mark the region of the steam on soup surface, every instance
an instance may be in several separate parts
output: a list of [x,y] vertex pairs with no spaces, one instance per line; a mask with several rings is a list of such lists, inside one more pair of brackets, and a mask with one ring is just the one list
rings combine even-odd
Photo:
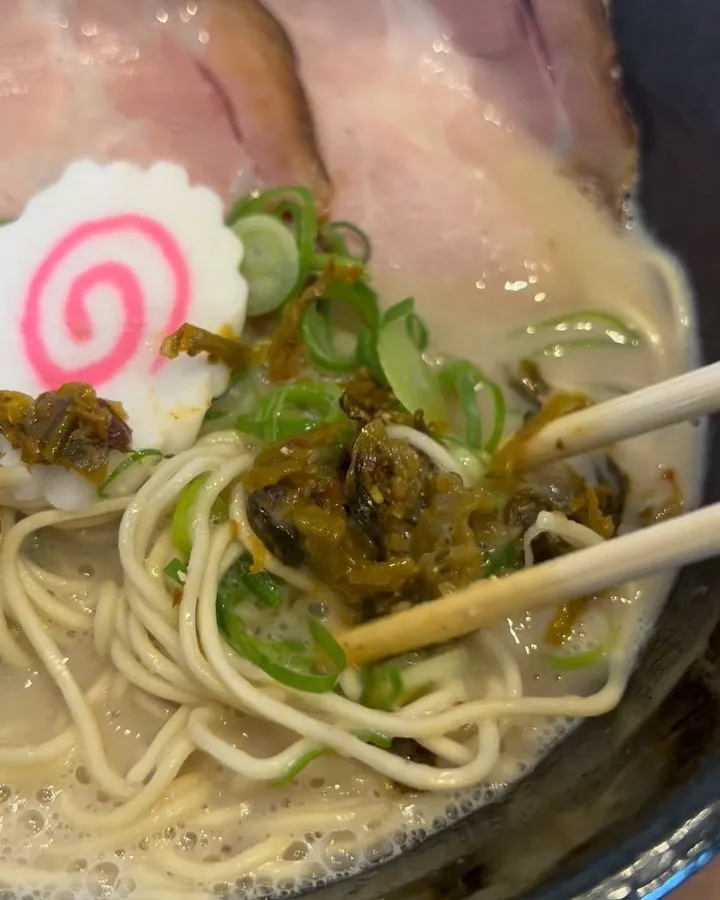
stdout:
[[[345,656],[341,633],[349,627],[602,540],[693,504],[700,475],[700,432],[686,425],[535,473],[517,465],[534,422],[683,371],[693,364],[692,310],[676,265],[646,238],[624,201],[635,149],[609,65],[607,24],[586,2],[523,4],[499,1],[475,20],[461,2],[367,2],[360,20],[349,3],[235,3],[57,2],[32,10],[12,2],[0,46],[10,60],[17,46],[37,65],[12,65],[18,89],[0,97],[0,121],[23,99],[23,132],[3,149],[3,214],[13,218],[79,154],[102,162],[171,160],[222,195],[231,228],[243,245],[249,316],[240,341],[187,324],[162,344],[166,356],[209,355],[233,371],[230,388],[211,405],[197,439],[170,456],[99,427],[89,434],[77,405],[86,402],[107,426],[103,389],[10,399],[0,418],[8,452],[2,486],[0,675],[4,713],[0,739],[0,882],[11,893],[39,890],[49,897],[245,894],[294,889],[388,859],[415,840],[489,801],[527,771],[579,717],[601,714],[619,703],[636,651],[664,599],[668,581],[659,577],[503,623],[461,640],[361,667]],[[34,479],[47,462],[84,472],[83,492],[49,512],[44,494],[20,495],[13,479],[24,459]],[[63,412],[66,431],[53,443],[49,408]]]

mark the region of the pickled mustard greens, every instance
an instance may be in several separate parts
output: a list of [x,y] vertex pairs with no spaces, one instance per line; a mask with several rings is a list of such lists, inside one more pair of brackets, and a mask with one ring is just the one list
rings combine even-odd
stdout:
[[0,433],[12,448],[18,451],[21,459],[26,465],[58,465],[77,472],[95,484],[105,479],[111,451],[129,451],[132,433],[121,405],[98,397],[89,384],[71,383],[33,398],[23,393],[12,391],[0,391]]
[[173,359],[182,354],[193,357],[202,353],[207,355],[210,361],[224,363],[231,372],[241,372],[247,367],[247,356],[242,346],[236,341],[231,338],[215,334],[197,326],[185,323],[178,330],[164,339],[160,348],[161,354],[169,359]]

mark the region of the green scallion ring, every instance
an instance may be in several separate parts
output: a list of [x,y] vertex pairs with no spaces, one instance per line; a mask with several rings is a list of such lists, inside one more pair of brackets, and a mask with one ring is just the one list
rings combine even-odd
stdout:
[[240,218],[257,214],[266,214],[271,215],[283,221],[288,217],[291,221],[300,263],[300,277],[297,284],[311,271],[315,250],[318,229],[316,208],[313,196],[305,187],[281,187],[264,192],[251,194],[237,202],[228,215],[226,223],[233,228]]
[[[141,473],[139,471],[139,464],[148,459],[148,467],[154,467],[164,458],[164,454],[159,450],[152,448],[146,448],[137,451],[133,451],[120,462],[97,488],[97,492],[100,497],[119,496],[134,493],[142,483]],[[126,477],[131,470],[138,473],[139,479],[133,479],[132,483],[125,485]]]
[[244,245],[244,253],[240,268],[241,273],[248,283],[248,315],[253,316],[263,315],[273,311],[282,305],[292,293],[300,275],[300,257],[296,240],[291,231],[278,219],[268,214],[256,214],[239,218],[231,228]]
[[445,404],[437,377],[425,361],[407,322],[407,316],[414,315],[413,300],[403,301],[386,312],[377,342],[378,359],[388,383],[397,398],[408,412],[413,413],[422,410],[430,421],[443,421],[446,416]]
[[380,312],[376,293],[361,280],[351,284],[339,282],[329,286],[321,299],[312,304],[306,311],[301,322],[300,334],[310,359],[320,369],[337,373],[353,372],[359,365],[359,348],[360,338],[358,334],[354,351],[347,353],[340,352],[334,345],[332,326],[330,319],[330,305],[334,302],[340,303],[359,318],[362,326],[360,331],[375,335],[380,321]]

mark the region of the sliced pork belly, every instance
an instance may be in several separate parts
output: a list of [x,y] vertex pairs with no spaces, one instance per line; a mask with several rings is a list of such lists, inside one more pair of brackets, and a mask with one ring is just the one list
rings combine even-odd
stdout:
[[470,80],[477,93],[493,105],[497,116],[502,116],[550,148],[582,184],[594,190],[600,200],[618,208],[633,174],[635,159],[635,135],[620,92],[612,37],[603,0],[478,0],[472,4],[461,0],[431,0],[431,5],[440,17],[452,44],[472,59],[474,70]]
[[69,160],[86,155],[102,162],[123,158],[143,164],[162,158],[185,165],[193,180],[212,186],[228,199],[260,182],[305,183],[314,190],[321,203],[329,203],[330,188],[314,140],[311,116],[296,72],[294,52],[282,28],[257,0],[207,0],[163,3],[152,0],[62,0],[3,0],[0,36],[0,131],[4,134],[0,157],[0,217],[15,215],[33,193],[56,178]]

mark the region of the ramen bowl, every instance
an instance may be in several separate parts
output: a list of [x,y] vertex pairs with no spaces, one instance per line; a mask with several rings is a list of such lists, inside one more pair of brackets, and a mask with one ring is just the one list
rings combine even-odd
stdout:
[[[674,580],[661,576],[526,614],[523,596],[480,632],[444,622],[445,596],[483,579],[498,579],[720,497],[715,421],[685,423],[535,474],[524,453],[537,428],[548,419],[720,357],[720,322],[715,297],[720,274],[720,114],[712,97],[720,16],[708,3],[681,11],[669,0],[628,0],[612,12],[623,86],[639,135],[639,175],[629,197],[623,193],[634,133],[607,67],[608,37],[588,45],[605,75],[596,109],[619,142],[592,141],[558,173],[567,135],[560,127],[551,153],[490,109],[476,121],[486,140],[467,130],[465,96],[440,64],[423,72],[424,97],[381,108],[384,91],[404,96],[403,44],[396,30],[384,50],[393,67],[383,89],[366,66],[364,42],[378,38],[372,16],[326,73],[318,5],[207,2],[183,5],[177,19],[160,9],[151,35],[118,18],[99,49],[89,24],[78,37],[80,82],[97,77],[115,104],[78,120],[112,136],[134,101],[158,101],[143,63],[177,51],[177,80],[208,130],[245,100],[263,128],[224,127],[211,166],[165,101],[142,121],[170,159],[146,170],[115,159],[137,147],[99,144],[49,189],[41,146],[42,192],[0,234],[0,255],[9,256],[1,332],[11,334],[18,303],[19,341],[6,340],[3,424],[0,643],[7,718],[25,729],[21,746],[3,736],[1,889],[14,897],[25,877],[48,897],[265,896],[425,900],[660,896],[712,857],[718,840],[718,562],[689,567]],[[273,165],[297,175],[298,185],[240,195],[236,145],[259,151],[260,184],[279,184]],[[88,293],[105,285],[107,305],[119,299],[130,325],[113,346],[117,314],[90,314]],[[84,240],[102,248],[70,272],[67,307],[54,272]],[[573,82],[548,65],[539,87],[572,103]],[[425,39],[425,20],[398,1],[391,7]],[[110,54],[125,74],[84,65],[91,53]],[[539,31],[519,32],[537,59],[547,52]],[[516,4],[520,22],[538,22],[540,4]],[[345,77],[359,64],[375,102]],[[595,171],[593,151],[609,147],[609,173]],[[372,129],[336,127],[345,116],[370,118]],[[137,57],[113,44],[122,32],[137,42]],[[457,158],[445,172],[431,163],[449,147]],[[109,347],[101,365],[76,363],[89,352]],[[228,56],[214,36],[234,32],[238,43]],[[434,615],[436,628],[417,636],[412,623]],[[266,5],[298,40],[296,55]],[[124,76],[146,78],[144,91],[128,92]],[[173,38],[196,27],[194,50]],[[211,34],[193,22],[214,9]],[[326,6],[326,18],[342,22],[343,6]],[[584,0],[576,0],[583,24],[594,21]],[[49,728],[61,693],[60,732]],[[475,249],[493,264],[475,273]],[[393,634],[382,647],[365,635]],[[429,4],[467,12],[453,0]]]

